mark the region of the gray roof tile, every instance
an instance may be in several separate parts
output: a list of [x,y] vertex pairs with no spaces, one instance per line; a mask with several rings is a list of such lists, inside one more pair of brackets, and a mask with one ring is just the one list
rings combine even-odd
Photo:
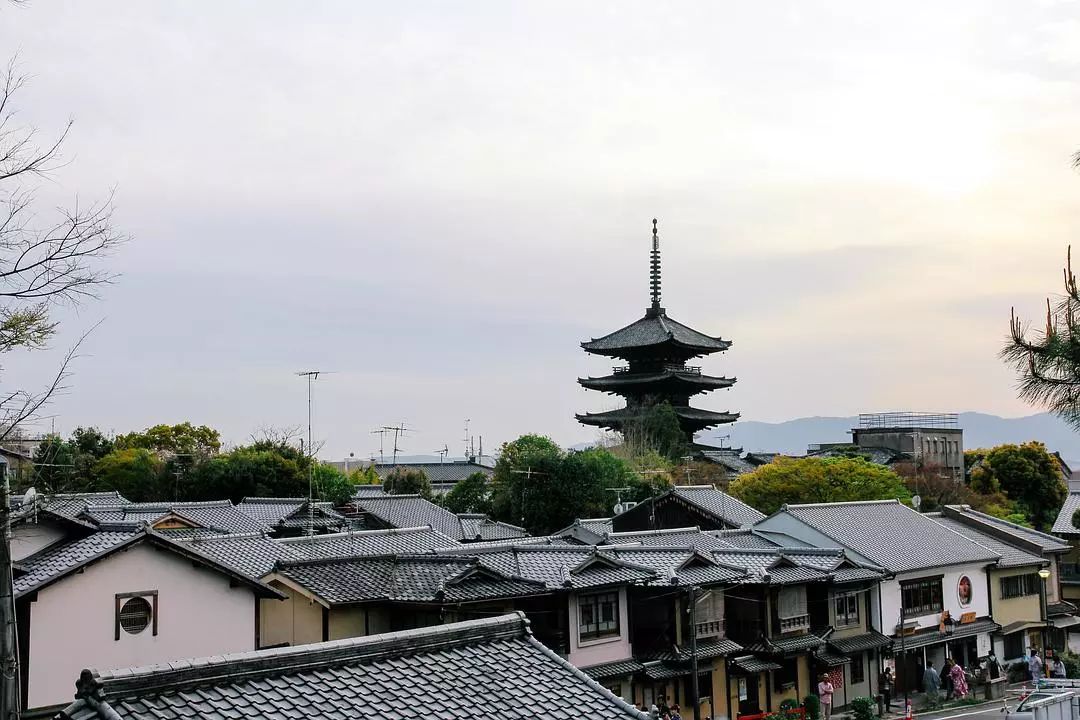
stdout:
[[[581,720],[644,720],[648,717],[617,698],[533,638],[522,615],[513,615],[313,645],[260,651],[198,660],[183,668],[156,667],[105,672],[98,674],[109,702],[125,720],[167,720],[196,717],[211,720],[243,720],[272,717],[311,720],[347,720],[364,717],[407,719],[472,720],[479,711],[489,717],[532,719],[542,707],[545,717]],[[69,707],[69,714],[84,720],[112,718],[104,713],[77,715],[84,708],[79,704]]]
[[299,557],[310,558],[321,558],[371,556],[397,554],[419,554],[428,552],[436,548],[459,547],[460,543],[427,526],[419,527],[353,531],[307,537],[281,539],[277,541],[288,548]]
[[605,544],[615,545],[631,543],[646,546],[691,547],[706,551],[723,548],[730,548],[734,545],[721,540],[713,533],[704,533],[695,527],[665,530],[614,532],[608,533],[605,538]]
[[671,489],[679,497],[734,525],[742,526],[751,525],[764,518],[763,514],[748,505],[711,485],[699,486],[676,486]]
[[244,533],[259,532],[267,529],[267,525],[242,512],[228,500],[221,501],[132,503],[119,505],[88,504],[81,515],[100,525],[115,528],[126,526],[134,530],[143,524],[151,524],[170,514],[174,514],[191,522],[201,529],[217,533]]
[[974,523],[992,527],[994,531],[1040,547],[1043,552],[1066,552],[1072,548],[1067,542],[1060,538],[977,511],[968,506],[954,505],[947,508],[950,512],[960,514]]
[[1060,534],[1071,535],[1075,535],[1080,534],[1080,529],[1073,524],[1073,516],[1080,507],[1080,493],[1070,492],[1067,496],[1059,513],[1052,527],[1052,532]]
[[139,537],[139,533],[125,532],[97,532],[78,540],[57,546],[51,546],[39,552],[22,559],[18,564],[25,572],[14,579],[13,586],[16,597],[23,595],[82,566],[95,559],[105,555],[123,545],[132,542]]
[[664,313],[655,314],[651,313],[629,325],[604,336],[581,344],[586,351],[606,355],[615,355],[626,348],[640,348],[670,342],[689,348],[697,354],[706,354],[725,350],[732,344],[720,338],[708,336],[670,318]]
[[984,547],[1000,556],[996,566],[1003,568],[1017,567],[1044,564],[1044,560],[1041,556],[1030,553],[977,530],[962,522],[948,517],[928,513],[927,516],[933,517],[936,521]]
[[460,461],[451,462],[405,463],[392,464],[376,463],[373,466],[376,473],[382,480],[396,468],[422,470],[433,485],[440,484],[454,484],[469,477],[473,474],[479,472],[490,478],[495,471],[490,467],[476,463]]
[[194,550],[253,577],[260,578],[270,573],[279,559],[296,559],[304,556],[277,540],[271,539],[263,533],[250,533],[248,534],[231,534],[182,540]]
[[800,505],[787,505],[780,512],[786,512],[832,539],[838,544],[893,572],[970,563],[995,563],[997,554],[894,500]]

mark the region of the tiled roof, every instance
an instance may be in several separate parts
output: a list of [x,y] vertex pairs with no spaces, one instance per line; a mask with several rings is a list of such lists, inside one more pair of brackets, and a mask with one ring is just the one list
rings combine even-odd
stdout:
[[358,485],[354,486],[354,497],[380,496],[385,494],[385,493],[381,484],[372,484],[368,485]]
[[851,658],[843,655],[835,654],[825,650],[816,653],[816,659],[825,665],[831,667],[836,667],[847,664],[851,662]]
[[[522,614],[511,615],[304,646],[280,648],[181,662],[163,666],[95,673],[109,705],[125,720],[177,720],[184,717],[205,720],[251,720],[269,718],[316,720],[341,720],[372,717],[406,719],[430,717],[440,720],[473,720],[479,713],[486,717],[524,720],[538,716],[582,720],[645,720],[649,717],[612,694],[538,642],[532,635]],[[112,716],[78,701],[64,710],[74,720],[114,720]]]
[[660,586],[706,586],[729,583],[744,578],[747,571],[719,564],[706,553],[689,548],[634,546],[615,545],[600,549],[606,555],[612,555],[635,565],[649,568],[658,575],[649,584]]
[[237,509],[256,520],[270,527],[297,528],[306,528],[310,522],[313,527],[322,529],[343,527],[348,524],[346,518],[334,510],[330,502],[313,502],[310,517],[306,498],[253,498],[247,497],[236,505]]
[[596,518],[576,519],[575,523],[593,532],[603,535],[612,531],[612,519],[609,517],[605,518]]
[[697,354],[706,354],[725,350],[732,344],[720,338],[708,336],[670,318],[664,313],[649,313],[644,317],[622,328],[602,337],[581,343],[582,348],[591,353],[614,356],[619,356],[620,351],[627,349],[640,348],[671,342],[685,347]]
[[86,508],[90,504],[126,505],[131,503],[116,491],[102,492],[63,494],[52,495],[42,509],[75,520]]
[[147,542],[178,554],[224,574],[254,589],[262,597],[282,597],[278,593],[259,582],[257,578],[230,565],[219,561],[212,557],[192,550],[189,544],[176,541],[158,533],[143,530],[135,533],[101,531],[72,542],[57,546],[51,546],[19,561],[20,575],[12,582],[16,597],[37,591],[113,553],[138,543]]
[[[762,533],[748,528],[740,528],[742,529],[715,531],[706,531],[707,533],[716,537],[731,547],[772,549],[780,545],[797,546],[803,544],[796,541],[788,542],[776,542],[772,540],[773,534]],[[786,540],[788,536],[783,536]]]
[[[905,637],[903,641],[903,647],[908,650],[916,648],[959,639],[966,637],[973,637],[983,633],[994,632],[1000,629],[1000,625],[988,618],[980,618],[971,623],[959,624],[955,625],[951,636],[945,634],[935,627],[920,631]],[[893,638],[894,648],[899,651],[902,645],[900,637]]]
[[757,466],[742,458],[737,451],[722,449],[724,450],[705,450],[701,451],[701,455],[708,461],[720,465],[731,474],[736,476],[745,474],[755,470]]
[[641,661],[630,659],[579,668],[586,674],[595,679],[603,679],[621,677],[634,674],[640,672],[644,669],[644,665]]
[[465,536],[461,521],[455,514],[417,495],[356,496],[350,504],[376,518],[385,525],[398,528],[428,525],[456,541],[461,541]]
[[458,514],[461,523],[463,539],[468,540],[478,538],[483,541],[529,537],[528,533],[524,528],[493,520],[484,514]]
[[83,512],[83,516],[98,524],[113,527],[127,526],[136,530],[142,523],[151,524],[170,514],[174,514],[191,522],[200,528],[218,533],[242,533],[259,532],[267,528],[266,524],[258,521],[241,511],[228,500],[219,501],[160,503],[133,503],[121,505],[89,504]]
[[770,654],[776,654],[795,653],[818,648],[825,644],[825,640],[813,634],[807,633],[802,635],[771,637],[767,637],[755,644],[746,648],[749,651]]
[[752,655],[747,655],[734,658],[730,660],[733,668],[744,673],[753,674],[774,670],[780,670],[782,666],[772,661],[756,657]]
[[498,540],[463,543],[463,546],[474,552],[482,551],[491,548],[503,548],[521,545],[528,545],[562,547],[582,547],[566,538],[556,535],[550,536],[532,536],[521,538],[507,538]]
[[1073,516],[1080,507],[1080,493],[1076,492],[1070,492],[1066,497],[1062,507],[1058,514],[1052,527],[1052,532],[1057,534],[1072,535],[1080,534],[1080,528],[1073,525]]
[[682,547],[691,547],[705,551],[723,548],[731,548],[733,545],[721,540],[713,534],[701,532],[697,527],[665,530],[616,532],[608,533],[605,538],[605,543],[613,545],[632,543],[647,546]]
[[385,464],[376,463],[372,466],[377,475],[384,480],[395,468],[418,470],[422,470],[432,484],[454,484],[469,477],[473,474],[479,472],[488,477],[493,476],[493,469],[482,464],[460,461],[449,462],[411,463]]
[[287,547],[297,556],[308,558],[321,558],[425,553],[436,548],[460,546],[458,542],[427,526],[420,527],[354,531],[308,537],[280,539],[276,542]]
[[1032,554],[998,539],[957,520],[937,514],[928,513],[927,516],[932,517],[938,522],[995,553],[1001,556],[996,565],[1001,568],[1007,568],[1036,565],[1042,565],[1045,561],[1041,556]]
[[[642,565],[625,561],[610,553],[604,553],[591,546],[555,546],[522,544],[508,547],[488,547],[475,555],[482,565],[505,575],[525,578],[542,583],[551,590],[577,589],[626,584],[643,584],[657,577],[657,572]],[[477,551],[471,543],[456,549],[442,549],[435,551],[441,555],[470,555]]]
[[691,674],[691,668],[682,664],[672,663],[664,661],[644,663],[644,672],[647,677],[653,680],[663,680],[676,678],[685,676]]
[[677,496],[734,525],[741,526],[751,525],[766,516],[746,504],[711,485],[700,486],[676,486],[671,489]]
[[[698,641],[696,651],[699,660],[706,660],[743,651],[742,646],[726,638],[703,640]],[[690,661],[693,656],[691,647],[687,644],[682,647],[675,647],[671,650],[652,654],[651,659],[685,662]]]
[[106,555],[116,549],[137,539],[140,535],[130,532],[97,532],[79,540],[57,546],[52,546],[20,560],[18,565],[27,572],[15,578],[13,584],[16,597],[29,593],[78,569],[93,560]]
[[1048,603],[1046,607],[1047,615],[1052,616],[1071,615],[1077,613],[1077,606],[1071,602],[1065,601],[1054,603]]
[[871,629],[866,632],[858,635],[840,638],[830,636],[827,643],[842,654],[851,654],[880,648],[888,646],[893,640],[875,630]]
[[1070,545],[1060,538],[995,517],[975,510],[968,506],[960,505],[955,505],[946,507],[946,515],[956,514],[972,523],[988,527],[999,536],[1004,535],[1038,546],[1042,552],[1052,553],[1057,552],[1066,552],[1071,549]]
[[[811,547],[811,544],[793,537],[787,534],[759,528],[754,528],[752,533],[756,536],[777,546],[786,547]],[[734,531],[723,531],[726,532],[736,532]],[[726,538],[722,534],[721,538]],[[762,545],[762,547],[767,547],[767,545]]]
[[230,534],[181,540],[195,551],[212,558],[241,572],[255,578],[262,578],[273,570],[275,564],[279,559],[297,558],[302,556],[280,542],[261,533]]
[[322,560],[283,561],[278,564],[276,572],[304,588],[330,604],[344,604],[378,600],[397,602],[457,602],[536,595],[547,591],[543,584],[505,575],[481,566],[475,557],[420,555],[399,555],[393,556]]
[[797,505],[786,505],[780,512],[785,512],[834,540],[838,544],[893,572],[897,572],[970,563],[992,563],[997,561],[997,554],[895,500]]

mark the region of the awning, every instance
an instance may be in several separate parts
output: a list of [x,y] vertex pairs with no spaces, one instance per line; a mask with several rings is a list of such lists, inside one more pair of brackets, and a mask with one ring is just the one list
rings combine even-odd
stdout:
[[863,652],[886,647],[894,641],[874,629],[861,634],[842,638],[831,636],[827,640],[829,645],[843,654],[849,654]]
[[963,638],[998,631],[1001,626],[987,618],[983,618],[970,623],[958,624],[953,626],[954,630],[952,634],[943,633],[936,627],[930,628],[902,638],[896,636],[892,640],[894,653],[925,647]]
[[1080,617],[1070,615],[1068,616],[1064,616],[1052,618],[1050,622],[1057,628],[1062,628],[1071,627],[1080,624]]
[[1042,621],[1017,621],[1002,627],[998,632],[1003,635],[1007,635],[1029,629],[1034,628],[1040,628],[1045,627],[1046,623]]
[[646,663],[644,669],[645,675],[649,678],[655,680],[661,680],[685,676],[691,674],[691,668],[677,666],[664,662]]
[[757,643],[746,648],[750,652],[779,655],[794,654],[818,649],[825,644],[825,640],[811,633],[788,637],[764,638]]
[[751,655],[734,658],[729,661],[733,669],[745,673],[754,674],[771,670],[777,670],[782,668],[782,666],[774,662],[756,657]]
[[636,660],[624,660],[597,665],[580,669],[594,679],[603,679],[621,677],[634,674],[643,670],[645,665]]
[[851,663],[851,658],[846,656],[835,654],[826,651],[817,654],[816,657],[817,661],[831,667],[836,667]]

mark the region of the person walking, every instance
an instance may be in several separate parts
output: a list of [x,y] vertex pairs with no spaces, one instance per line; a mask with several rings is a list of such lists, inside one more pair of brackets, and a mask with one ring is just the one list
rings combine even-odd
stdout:
[[958,663],[950,658],[951,667],[949,673],[952,684],[954,698],[963,699],[968,695],[968,685],[964,668]]
[[939,697],[940,677],[937,671],[934,669],[932,661],[927,661],[923,677],[923,684],[927,700],[930,706],[935,707],[939,702]]
[[886,665],[882,674],[880,681],[880,686],[885,706],[886,712],[891,712],[891,702],[893,693],[894,681],[891,669]]
[[940,682],[940,688],[944,695],[944,700],[948,700],[952,698],[953,694],[953,686],[950,672],[953,662],[951,658],[946,658],[944,662],[939,676]]
[[1032,647],[1030,650],[1030,655],[1028,661],[1028,667],[1031,679],[1035,684],[1044,677],[1044,668],[1042,659],[1040,657],[1036,648]]
[[1063,679],[1067,678],[1067,671],[1061,657],[1056,657],[1053,662],[1053,665],[1051,671],[1051,677],[1057,679]]
[[820,700],[823,720],[831,720],[832,705],[834,689],[834,685],[830,682],[828,674],[822,673],[818,685],[818,693]]

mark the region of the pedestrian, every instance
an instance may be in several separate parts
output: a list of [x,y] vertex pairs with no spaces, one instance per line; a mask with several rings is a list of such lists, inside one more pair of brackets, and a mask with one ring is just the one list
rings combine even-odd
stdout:
[[987,670],[990,680],[998,680],[1001,676],[1001,667],[999,661],[997,660],[995,652],[991,649],[987,658]]
[[828,674],[822,672],[818,686],[818,693],[822,710],[822,716],[823,720],[831,720],[831,716],[834,687],[830,681]]
[[954,697],[958,699],[964,699],[968,693],[968,685],[964,668],[958,663],[950,659],[951,664],[950,673]]
[[939,701],[939,697],[938,690],[940,686],[940,677],[933,667],[933,662],[928,660],[926,666],[923,677],[923,683],[928,703],[932,706],[936,706]]
[[1036,648],[1032,647],[1030,650],[1030,655],[1028,661],[1028,668],[1031,676],[1031,680],[1036,683],[1044,677],[1044,670],[1043,663]]
[[1051,671],[1051,677],[1057,679],[1063,679],[1067,678],[1067,671],[1065,665],[1060,657],[1055,657]]
[[671,720],[682,720],[680,709],[680,705],[677,703],[672,706],[671,716]]
[[946,658],[942,665],[942,669],[939,676],[941,689],[944,693],[944,698],[946,701],[952,698],[954,689],[951,674],[950,675],[953,662],[951,658]]
[[891,669],[886,665],[882,674],[880,681],[880,686],[884,701],[886,711],[891,713],[891,703],[893,692],[893,688],[894,682]]
[[666,696],[662,695],[659,698],[658,709],[661,717],[663,717],[670,714],[670,709],[667,702]]

